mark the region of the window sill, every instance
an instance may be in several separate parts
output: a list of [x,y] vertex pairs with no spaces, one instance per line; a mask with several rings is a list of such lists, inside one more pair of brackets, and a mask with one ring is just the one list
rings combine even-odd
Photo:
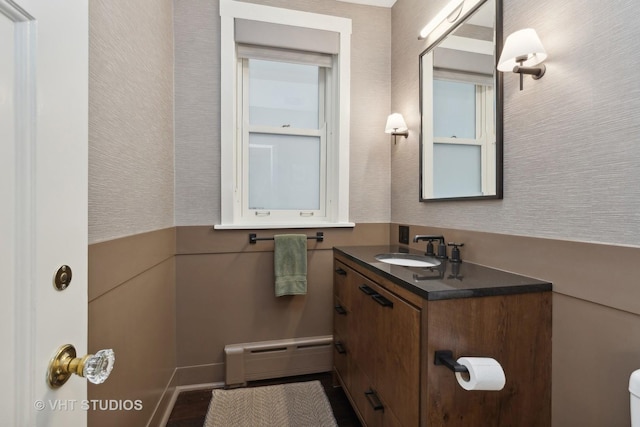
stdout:
[[317,222],[319,223],[277,224],[266,224],[262,223],[248,224],[218,224],[214,225],[214,229],[226,230],[241,229],[304,229],[315,228],[313,229],[322,228],[355,228],[355,223],[348,222],[344,223],[327,223]]

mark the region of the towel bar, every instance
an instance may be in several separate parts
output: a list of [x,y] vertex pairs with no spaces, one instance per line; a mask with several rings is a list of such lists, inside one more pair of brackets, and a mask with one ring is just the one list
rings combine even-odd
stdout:
[[[250,233],[249,236],[249,242],[250,244],[254,244],[258,241],[270,240],[274,240],[274,237],[259,237],[254,233]],[[323,242],[324,236],[323,232],[317,232],[315,236],[307,236],[307,239],[314,239],[318,241],[319,242]]]

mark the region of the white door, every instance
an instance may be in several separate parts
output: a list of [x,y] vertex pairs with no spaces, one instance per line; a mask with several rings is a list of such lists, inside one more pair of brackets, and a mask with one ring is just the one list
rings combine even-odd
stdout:
[[[86,397],[86,379],[74,375],[63,387],[52,389],[47,383],[47,365],[60,345],[73,344],[81,357],[87,352],[87,273],[88,61],[88,6],[85,0],[0,0],[0,270],[3,275],[3,293],[0,299],[0,337],[5,346],[0,355],[1,376],[0,411],[3,426],[85,426],[87,413],[79,405]],[[56,272],[61,265],[71,266],[72,278],[66,291],[55,290],[53,283]]]

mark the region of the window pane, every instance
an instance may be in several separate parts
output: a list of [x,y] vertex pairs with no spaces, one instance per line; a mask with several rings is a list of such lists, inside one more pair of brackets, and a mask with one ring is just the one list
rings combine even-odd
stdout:
[[249,209],[266,209],[283,210],[287,209],[312,210],[320,210],[320,137],[315,137],[251,133],[249,137]]
[[262,125],[280,127],[286,126],[295,128],[318,129],[319,106],[319,66],[303,65],[263,60],[249,59],[249,120],[251,125]]
[[473,196],[482,195],[481,172],[481,147],[476,145],[442,144],[435,143],[433,148],[434,162],[434,197],[452,197]]
[[434,118],[434,136],[439,137],[451,137],[476,139],[476,93],[475,84],[469,83],[447,81],[434,79],[434,96],[433,100]]

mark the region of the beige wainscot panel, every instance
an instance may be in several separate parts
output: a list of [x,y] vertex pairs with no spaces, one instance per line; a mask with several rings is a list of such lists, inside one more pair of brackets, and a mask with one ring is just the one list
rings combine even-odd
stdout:
[[153,415],[157,405],[168,387],[176,366],[175,289],[175,266],[173,257],[137,275],[109,292],[90,302],[89,307],[89,351],[94,352],[102,348],[113,348],[116,358],[114,369],[106,382],[99,385],[89,385],[88,398],[105,402],[109,400],[124,401],[140,401],[143,409],[122,411],[102,410],[88,411],[89,426],[113,426],[134,427],[146,425]]

